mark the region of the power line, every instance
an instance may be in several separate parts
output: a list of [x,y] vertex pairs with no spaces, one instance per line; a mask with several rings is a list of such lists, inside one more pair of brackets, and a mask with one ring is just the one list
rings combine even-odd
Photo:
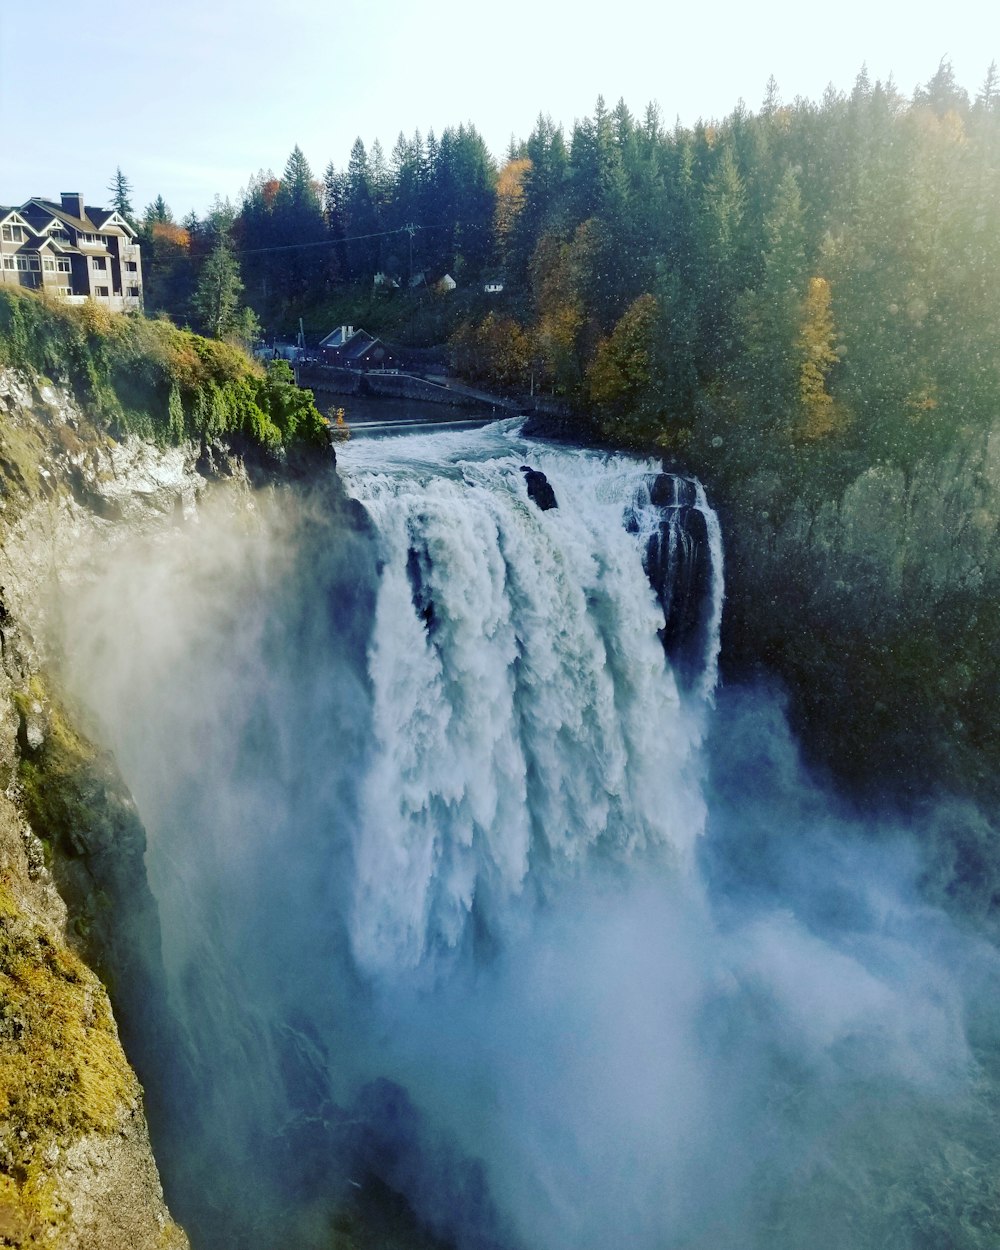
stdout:
[[[424,226],[409,223],[404,226],[390,230],[307,243],[276,245],[267,247],[237,250],[233,254],[240,256],[334,246],[345,243],[367,240],[405,234],[410,235],[411,245],[413,236],[416,232],[449,227],[452,223],[440,223]],[[453,223],[456,224],[472,224],[470,223]]]

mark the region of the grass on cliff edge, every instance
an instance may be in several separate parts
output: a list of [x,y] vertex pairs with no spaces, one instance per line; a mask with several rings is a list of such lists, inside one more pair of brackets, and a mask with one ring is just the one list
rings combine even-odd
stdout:
[[116,436],[132,433],[165,444],[237,435],[271,453],[296,444],[327,445],[327,422],[316,408],[311,392],[296,388],[290,368],[279,360],[264,368],[238,347],[181,330],[165,320],[152,320],[137,314],[114,313],[90,300],[74,307],[28,291],[0,288],[0,364],[49,378],[70,387],[92,420]]

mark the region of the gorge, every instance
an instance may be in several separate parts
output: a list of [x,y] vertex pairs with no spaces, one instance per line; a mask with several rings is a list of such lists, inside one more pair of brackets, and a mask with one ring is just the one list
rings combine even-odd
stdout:
[[[772,685],[717,681],[723,593],[722,546],[736,545],[745,587],[748,539],[724,537],[701,488],[652,461],[543,444],[505,421],[481,431],[354,441],[338,453],[338,469],[252,491],[235,461],[207,484],[184,451],[140,453],[74,498],[59,494],[59,466],[43,462],[54,486],[5,538],[5,601],[51,658],[90,735],[111,751],[146,833],[144,865],[158,932],[130,931],[147,948],[137,967],[112,950],[127,1050],[143,1082],[168,1204],[196,1246],[640,1247],[987,1246],[996,1226],[996,955],[982,928],[928,887],[929,831],[889,806],[861,808],[807,772]],[[543,510],[530,498],[523,466],[544,474],[558,504]],[[671,593],[685,581],[695,609],[679,610]]]

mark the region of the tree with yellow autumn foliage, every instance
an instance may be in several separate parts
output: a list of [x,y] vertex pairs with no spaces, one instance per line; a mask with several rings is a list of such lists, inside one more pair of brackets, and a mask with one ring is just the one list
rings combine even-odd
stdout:
[[615,326],[610,336],[600,341],[586,378],[590,401],[608,415],[632,425],[638,419],[653,376],[652,358],[653,338],[659,315],[658,303],[651,294],[643,294],[630,305]]
[[834,344],[834,324],[831,306],[831,293],[829,283],[823,277],[815,276],[810,279],[803,307],[801,328],[797,346],[801,354],[799,374],[799,399],[802,416],[800,432],[807,439],[816,439],[832,433],[838,425],[834,401],[826,386],[827,376],[838,359]]
[[531,264],[531,277],[536,309],[536,320],[532,331],[537,354],[546,377],[556,390],[567,391],[577,386],[582,372],[577,347],[577,336],[584,322],[584,307],[574,281],[573,255],[570,244],[551,234],[546,234],[539,240]]
[[480,324],[464,322],[449,340],[451,363],[463,377],[506,388],[521,388],[527,385],[531,368],[532,353],[529,337],[516,321],[490,312]]
[[518,216],[524,205],[524,180],[532,165],[531,159],[525,157],[509,160],[499,172],[496,190],[495,228],[498,241],[502,248],[506,244]]

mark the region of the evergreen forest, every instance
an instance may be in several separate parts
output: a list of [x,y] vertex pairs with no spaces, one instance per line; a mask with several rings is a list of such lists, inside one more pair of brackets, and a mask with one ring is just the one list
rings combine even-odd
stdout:
[[[380,142],[355,141],[345,170],[329,165],[318,180],[297,147],[279,178],[266,171],[252,179],[238,206],[219,201],[205,219],[175,223],[162,197],[147,208],[142,224],[149,310],[162,309],[216,336],[237,328],[242,298],[268,330],[294,334],[300,316],[313,342],[343,320],[419,347],[449,341],[453,365],[471,379],[514,391],[555,396],[616,443],[682,450],[695,442],[727,455],[735,425],[743,455],[784,455],[789,444],[837,444],[869,463],[886,455],[905,465],[964,425],[991,420],[1000,364],[1000,79],[993,65],[972,100],[944,60],[911,100],[862,72],[848,95],[829,88],[822,101],[783,104],[773,79],[756,114],[741,104],[721,122],[668,129],[653,106],[640,119],[602,102],[567,135],[544,116],[499,166],[472,125],[397,140],[387,156]],[[206,300],[204,279],[221,265],[230,277],[227,309]],[[447,272],[459,283],[452,295],[435,297],[433,283]],[[503,291],[486,295],[485,282],[503,283]]]

